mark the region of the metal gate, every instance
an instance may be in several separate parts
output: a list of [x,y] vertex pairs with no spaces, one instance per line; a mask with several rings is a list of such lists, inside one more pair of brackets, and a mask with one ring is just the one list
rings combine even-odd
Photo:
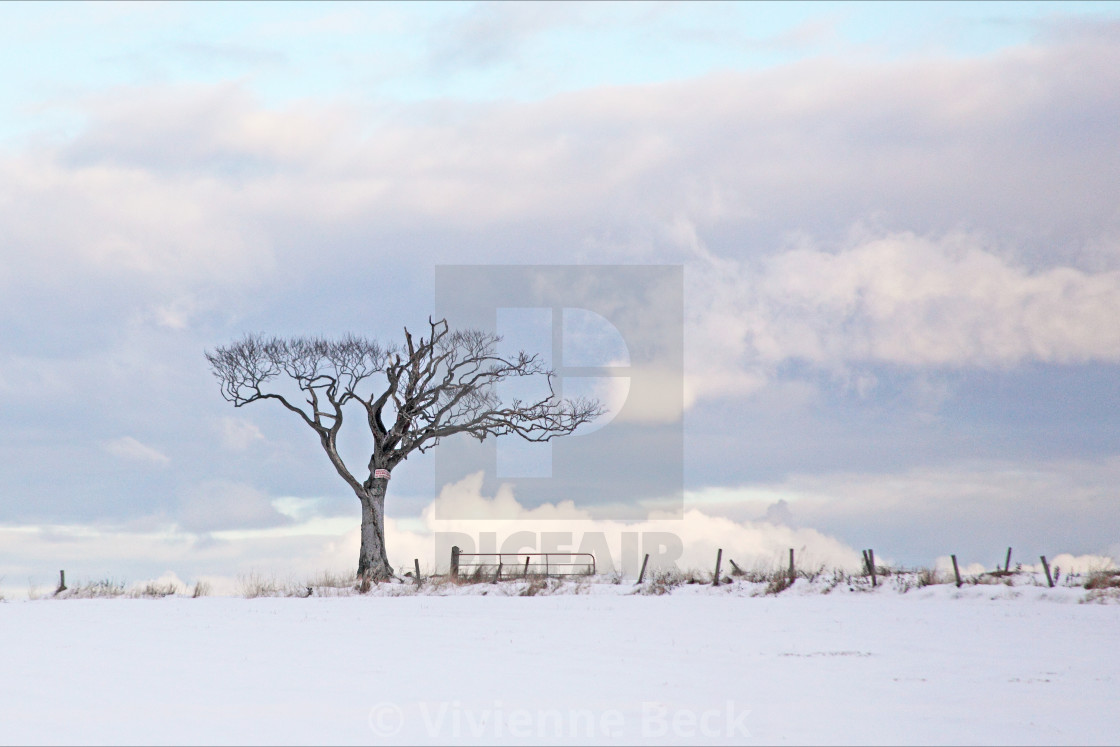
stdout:
[[451,577],[463,579],[508,579],[538,577],[594,576],[596,569],[595,559],[592,553],[568,552],[542,553],[460,553],[457,547],[453,547],[451,557]]

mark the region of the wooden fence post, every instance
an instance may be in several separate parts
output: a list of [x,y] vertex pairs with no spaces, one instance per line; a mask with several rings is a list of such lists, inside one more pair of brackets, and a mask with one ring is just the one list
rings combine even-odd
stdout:
[[1054,584],[1049,566],[1045,556],[1040,556],[1041,560],[1045,573],[1049,587],[1053,588]]
[[61,593],[63,591],[67,590],[67,587],[65,583],[65,571],[60,569],[60,582],[55,594]]
[[796,580],[796,576],[794,556],[794,549],[790,547],[789,554],[789,580],[791,584]]
[[451,549],[450,570],[450,574],[453,579],[458,579],[459,575],[459,564],[460,548],[454,545]]
[[414,558],[414,579],[418,588],[421,583],[420,570],[418,558]]
[[644,558],[641,568],[637,584],[641,584],[643,582],[645,573],[649,558],[649,554],[647,553]]
[[501,575],[503,566],[501,559],[500,558],[499,564],[494,577],[491,583],[495,584],[501,579]]
[[523,578],[527,578],[527,575],[530,561],[530,557],[526,555],[526,560],[525,562],[523,574]]
[[717,559],[715,568],[715,572],[712,585],[715,586],[719,586],[720,582],[720,578],[722,554],[722,548],[717,549]]
[[1004,570],[1005,572],[1009,572],[1011,556],[1012,554],[1012,549],[1010,546],[1007,551],[1007,552]]
[[877,587],[877,579],[874,556],[874,553],[872,549],[867,549],[867,555],[873,587]]
[[951,556],[955,578],[957,588],[960,588],[962,584],[957,558],[955,554],[951,555]]

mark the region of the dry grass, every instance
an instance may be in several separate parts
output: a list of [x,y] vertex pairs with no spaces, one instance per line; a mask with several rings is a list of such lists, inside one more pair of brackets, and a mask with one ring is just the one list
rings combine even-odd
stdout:
[[676,570],[653,571],[650,579],[639,586],[635,593],[643,595],[661,595],[669,593],[675,588],[684,585],[711,585],[710,575],[694,570],[683,572]]
[[[372,584],[348,572],[324,571],[303,580],[283,579],[255,572],[239,577],[231,592],[244,598],[275,597],[337,597],[369,592],[382,596],[441,595],[468,593],[501,596],[537,596],[590,593],[606,584],[629,587],[622,593],[657,596],[676,593],[681,586],[712,587],[712,570],[659,570],[648,572],[640,585],[616,571],[593,577],[505,576],[494,583],[494,566],[452,578],[446,574],[428,575],[419,585],[405,573],[404,578],[385,583]],[[774,565],[747,570],[729,560],[730,574],[721,578],[718,591],[734,595],[778,596],[795,585],[804,586],[800,593],[828,594],[847,586],[845,592],[869,593],[887,591],[903,593],[922,588],[955,583],[952,570],[877,566],[878,588],[874,588],[865,568],[858,571],[820,567],[798,570],[792,578],[787,567]],[[30,584],[28,598],[53,597],[58,599],[200,597],[212,594],[210,581],[198,580],[190,587],[177,582],[161,580],[130,585],[109,579],[92,582],[80,582],[59,593],[45,592]],[[1110,567],[1060,575],[1058,567],[1051,568],[1057,586],[1088,591],[1087,601],[1120,601],[1120,571]],[[961,578],[965,587],[1047,586],[1046,577],[1040,572],[1017,568],[1011,571],[988,572]],[[466,585],[478,588],[458,590]]]
[[255,572],[238,577],[238,585],[239,595],[248,599],[266,597],[288,596],[274,578],[266,578]]
[[1084,589],[1091,590],[1114,589],[1120,589],[1120,570],[1097,570],[1090,573],[1088,579],[1084,585]]
[[636,593],[643,595],[662,595],[670,593],[674,588],[683,584],[685,579],[678,573],[670,571],[653,572],[651,579],[638,586]]
[[308,579],[300,581],[293,579],[280,581],[273,577],[267,577],[255,572],[238,577],[238,595],[247,598],[270,597],[294,597],[305,598],[313,596],[326,597],[351,596],[356,593],[364,594],[370,592],[376,585],[367,577],[359,577],[355,574],[326,570]]
[[1120,602],[1120,587],[1112,586],[1114,587],[1096,588],[1090,590],[1083,601],[1085,603],[1115,603]]
[[925,568],[920,570],[918,573],[918,587],[920,588],[928,586],[937,585],[943,583],[939,573],[934,569]]
[[115,598],[125,596],[127,591],[124,584],[108,579],[77,584],[64,590],[55,593],[54,597],[60,599],[82,599],[105,598]]
[[557,591],[563,584],[562,580],[558,579],[551,579],[544,577],[538,576],[536,577],[531,577],[527,583],[517,594],[519,596],[529,596],[546,595]]
[[777,595],[791,587],[795,581],[795,577],[786,570],[774,573],[764,592],[767,595]]
[[154,582],[149,582],[143,587],[130,592],[128,596],[137,597],[159,598],[176,595],[180,592],[177,585],[172,582],[168,582],[161,584]]

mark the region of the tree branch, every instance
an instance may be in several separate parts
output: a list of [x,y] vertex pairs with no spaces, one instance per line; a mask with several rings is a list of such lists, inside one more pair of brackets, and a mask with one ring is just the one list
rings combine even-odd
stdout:
[[[349,335],[336,341],[316,337],[284,339],[250,335],[238,342],[205,354],[220,385],[223,397],[238,407],[259,400],[276,399],[315,431],[336,470],[356,491],[370,482],[358,482],[336,452],[344,405],[354,401],[364,409],[373,447],[368,466],[371,481],[376,469],[391,469],[415,451],[424,453],[448,436],[464,433],[478,439],[514,434],[531,441],[544,441],[574,432],[579,426],[600,416],[605,409],[594,399],[557,399],[552,384],[554,373],[543,368],[537,356],[521,352],[514,357],[502,357],[495,352],[501,337],[478,330],[450,330],[446,320],[429,320],[428,336],[414,337],[406,328],[404,349],[386,348],[375,342]],[[496,386],[510,378],[545,376],[548,394],[527,404],[516,399],[506,405],[499,399]],[[282,376],[294,383],[306,399],[307,407],[298,406],[274,388]],[[367,381],[378,374],[384,375],[384,387],[379,392],[366,390]],[[388,409],[392,409],[392,423],[386,427]]]

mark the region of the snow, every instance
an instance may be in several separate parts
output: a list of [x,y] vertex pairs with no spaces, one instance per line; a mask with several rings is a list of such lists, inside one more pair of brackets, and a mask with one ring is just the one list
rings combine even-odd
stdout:
[[572,593],[519,597],[524,584],[428,587],[418,594],[401,584],[364,596],[289,598],[49,599],[0,603],[0,619],[5,643],[0,680],[0,743],[570,743],[837,744],[856,743],[1115,744],[1120,728],[1120,604],[1087,604],[1084,588],[1025,585],[928,586],[901,593],[887,584],[873,591],[841,585],[828,594],[804,582],[779,595],[761,595],[761,585],[681,586],[662,596],[633,594],[633,582],[565,586]]

